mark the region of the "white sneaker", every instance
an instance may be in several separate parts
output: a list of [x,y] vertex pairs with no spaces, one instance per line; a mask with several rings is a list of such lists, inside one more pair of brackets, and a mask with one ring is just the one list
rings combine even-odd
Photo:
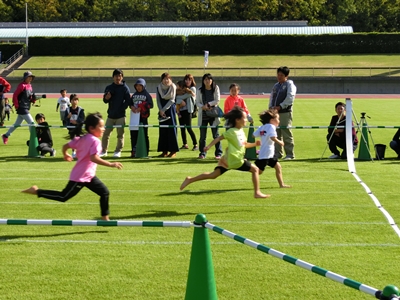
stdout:
[[76,152],[72,152],[72,158],[75,159],[76,157]]
[[295,158],[293,157],[287,156],[282,159],[284,160],[292,160]]
[[117,158],[121,157],[121,152],[120,151],[118,152],[114,152],[113,157]]
[[338,155],[334,154],[330,156],[329,155],[329,159],[338,159],[341,157]]
[[106,152],[108,151],[103,152],[105,151],[101,152],[99,156],[102,157],[106,157],[108,153]]

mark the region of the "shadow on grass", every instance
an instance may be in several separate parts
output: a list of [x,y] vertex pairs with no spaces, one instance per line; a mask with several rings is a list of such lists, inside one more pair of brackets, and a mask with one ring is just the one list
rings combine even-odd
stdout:
[[159,196],[168,196],[187,195],[204,195],[217,194],[229,192],[233,192],[249,190],[254,190],[252,189],[245,189],[241,188],[239,189],[226,189],[210,190],[194,191],[190,191],[189,189],[179,192],[167,193],[163,194],[159,194]]
[[16,161],[23,161],[28,163],[31,162],[57,162],[64,161],[63,157],[38,157],[18,156],[9,156],[5,157],[0,157],[0,163]]
[[94,233],[108,233],[108,231],[107,231],[101,230],[103,231],[95,231],[77,232],[61,233],[53,234],[33,235],[22,235],[4,236],[0,236],[0,242],[4,242],[10,240],[24,238],[39,238],[54,237],[61,236],[76,235],[80,235]]
[[231,213],[231,211],[219,211],[213,212],[209,211],[205,212],[187,212],[167,211],[151,210],[147,212],[149,213],[144,213],[135,215],[125,216],[112,216],[112,220],[136,219],[142,220],[144,218],[158,218],[173,217],[186,216],[190,216],[193,220],[197,214],[202,213],[206,213],[207,215],[214,214]]

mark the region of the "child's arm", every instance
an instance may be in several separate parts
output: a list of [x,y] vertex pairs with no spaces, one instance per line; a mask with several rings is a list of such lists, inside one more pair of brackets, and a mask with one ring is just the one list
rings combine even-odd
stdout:
[[245,148],[252,148],[258,146],[262,145],[261,144],[261,141],[257,140],[256,142],[252,143],[247,143],[245,144]]
[[280,146],[284,146],[284,142],[280,140],[276,137],[271,137],[271,140],[274,141],[274,142],[279,144]]
[[104,160],[97,155],[99,154],[95,154],[90,156],[91,161],[97,164],[109,167],[121,169],[123,168],[123,165],[121,163],[117,162],[112,163],[108,161]]
[[224,139],[224,136],[220,136],[216,138],[208,145],[209,146],[204,147],[204,151],[206,152],[213,146],[217,143]]
[[66,144],[64,144],[62,148],[62,152],[63,154],[64,160],[68,161],[72,161],[73,160],[72,156],[68,153],[67,152],[69,148],[70,150],[70,147],[68,143]]
[[57,102],[56,111],[57,113],[58,111],[58,107],[59,109],[60,104],[61,103]]

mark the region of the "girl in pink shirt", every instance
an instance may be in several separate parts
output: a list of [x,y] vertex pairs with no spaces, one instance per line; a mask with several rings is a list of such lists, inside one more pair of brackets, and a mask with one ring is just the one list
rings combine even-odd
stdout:
[[[21,191],[23,192],[35,195],[45,198],[61,202],[65,202],[76,195],[84,187],[86,187],[95,193],[100,196],[101,215],[103,220],[109,220],[109,190],[100,179],[96,177],[96,172],[97,164],[122,169],[122,164],[118,162],[111,163],[102,159],[99,155],[102,150],[101,143],[99,139],[105,131],[104,122],[100,113],[94,113],[88,115],[84,123],[87,134],[80,137],[78,136],[62,147],[64,160],[69,161],[73,161],[72,156],[66,152],[71,148],[76,150],[78,160],[71,172],[69,181],[66,187],[62,191],[46,190],[40,189],[35,185],[28,189]],[[78,126],[76,129],[79,136],[78,131],[82,131],[82,127]]]

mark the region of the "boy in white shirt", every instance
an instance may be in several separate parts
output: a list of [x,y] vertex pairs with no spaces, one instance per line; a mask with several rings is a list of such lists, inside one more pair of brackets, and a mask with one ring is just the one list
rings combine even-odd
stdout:
[[274,158],[275,146],[275,142],[282,146],[284,145],[283,141],[279,140],[277,137],[276,127],[279,125],[279,116],[278,112],[274,109],[269,109],[259,114],[261,123],[264,124],[258,128],[253,134],[254,137],[261,137],[261,145],[258,157],[254,164],[259,168],[259,174],[262,174],[265,169],[267,165],[275,169],[276,177],[281,188],[290,188],[291,186],[284,184],[282,176],[282,169],[280,164],[277,158]]
[[67,90],[65,89],[61,89],[63,90],[60,90],[61,97],[58,99],[56,108],[56,112],[58,112],[58,108],[60,108],[60,118],[62,122],[63,126],[66,126],[65,116],[65,112],[68,107],[70,106],[70,99],[66,96],[67,92]]

